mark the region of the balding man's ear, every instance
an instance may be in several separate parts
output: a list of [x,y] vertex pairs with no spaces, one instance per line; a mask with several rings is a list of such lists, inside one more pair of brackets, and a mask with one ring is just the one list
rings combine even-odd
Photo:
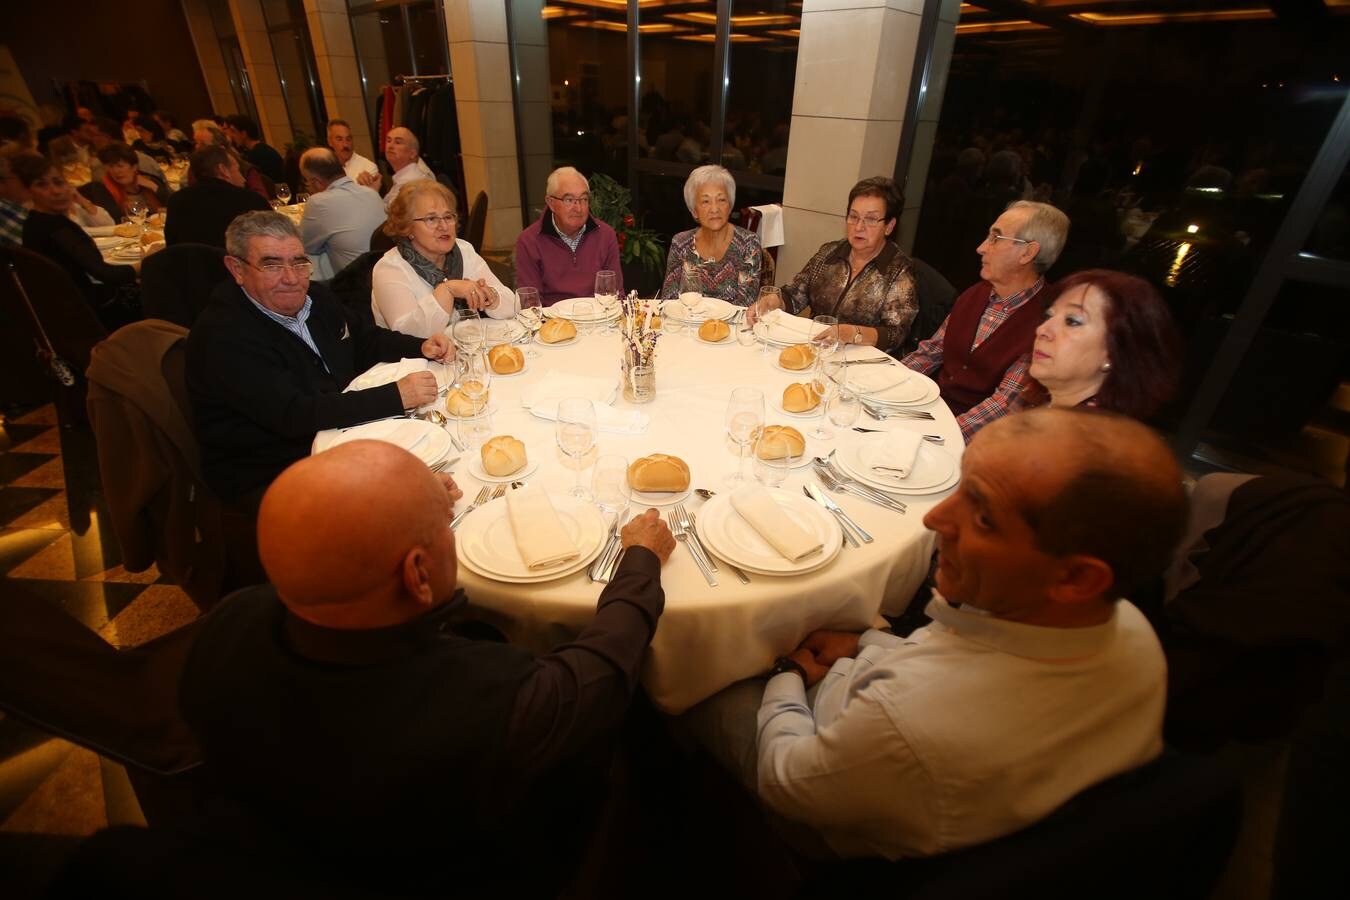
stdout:
[[1114,574],[1110,565],[1101,559],[1085,555],[1072,555],[1058,560],[1059,571],[1050,589],[1050,600],[1060,604],[1079,604],[1106,597],[1114,581]]
[[408,596],[418,604],[429,607],[435,602],[431,582],[431,573],[428,565],[429,559],[427,551],[421,547],[414,547],[405,555],[402,566],[402,576],[404,589]]

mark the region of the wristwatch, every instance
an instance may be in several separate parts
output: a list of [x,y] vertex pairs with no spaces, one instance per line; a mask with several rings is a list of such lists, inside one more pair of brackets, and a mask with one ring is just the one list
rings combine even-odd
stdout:
[[853,330],[850,343],[857,345],[861,345],[863,342],[863,337],[860,326],[853,326]]
[[797,662],[789,657],[781,656],[776,659],[773,666],[768,673],[768,677],[772,678],[780,674],[787,672],[794,672],[800,676],[805,683],[806,679],[806,673],[804,668]]

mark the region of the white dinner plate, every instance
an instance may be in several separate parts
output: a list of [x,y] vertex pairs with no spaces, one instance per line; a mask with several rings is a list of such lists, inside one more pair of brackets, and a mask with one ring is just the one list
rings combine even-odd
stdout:
[[920,373],[911,371],[908,377],[898,385],[885,390],[864,395],[865,402],[878,406],[893,406],[902,407],[923,405],[932,401],[940,395],[940,389],[935,381]]
[[449,457],[453,447],[449,434],[442,428],[424,420],[399,417],[374,421],[343,429],[331,429],[318,432],[312,445],[312,453],[318,453],[349,441],[365,439],[384,441],[404,448],[429,466]]
[[661,507],[670,506],[686,499],[692,494],[692,486],[678,492],[668,492],[652,493],[632,491],[632,503],[640,507]]
[[699,535],[716,556],[749,572],[776,576],[805,574],[828,565],[840,552],[842,541],[840,526],[832,514],[805,497],[783,490],[767,491],[781,509],[784,516],[820,540],[823,548],[821,552],[807,559],[794,563],[783,558],[733,507],[728,494],[720,494],[709,500],[698,513],[697,528]]
[[913,497],[939,494],[950,489],[960,482],[960,472],[959,465],[955,467],[952,474],[946,481],[928,488],[911,488],[865,480],[862,476],[858,476],[839,461],[839,456],[836,452],[835,459],[837,467],[846,475],[869,486],[882,490],[885,494],[895,497],[909,496]]
[[[802,433],[803,439],[808,443],[807,452],[803,453],[790,467],[792,469],[799,469],[804,467],[812,461],[812,455],[810,451],[810,444],[811,438],[810,434],[799,429],[799,433]],[[752,468],[755,462],[753,444],[746,451],[749,466]],[[788,423],[779,423],[769,422],[768,425],[783,424]]]
[[530,362],[527,356],[523,367],[518,371],[511,373],[500,373],[493,370],[493,379],[500,379],[513,378],[524,374],[530,370]]
[[[483,327],[486,345],[488,348],[507,343],[511,343],[523,337],[525,333],[524,327],[516,319],[492,319],[484,317],[479,320]],[[461,343],[465,332],[472,328],[472,321],[461,321],[455,323],[451,336],[457,344]]]
[[[343,391],[346,392],[374,388],[396,381],[399,377],[399,362],[377,364],[353,379]],[[438,391],[446,391],[452,379],[451,367],[435,361],[427,361],[426,369],[436,377]]]
[[880,393],[897,389],[910,380],[912,373],[907,369],[897,364],[855,364],[846,366],[846,377],[849,388],[855,392],[870,399]]
[[542,340],[537,332],[534,337],[534,341],[538,346],[546,348],[557,348],[570,346],[577,343],[580,339],[580,335],[575,335],[563,341],[549,343]]
[[799,343],[807,343],[817,329],[812,321],[803,317],[790,317],[796,321],[791,322],[789,328],[777,323],[771,327],[762,321],[756,322],[754,329],[757,337],[773,345],[781,347]]
[[909,475],[903,478],[890,474],[877,472],[870,468],[874,465],[884,465],[886,461],[882,453],[882,445],[886,437],[885,433],[862,434],[838,450],[835,457],[847,473],[858,479],[882,489],[930,490],[949,481],[956,470],[956,460],[944,450],[931,442],[921,441],[914,465]]
[[809,380],[815,368],[815,364],[813,364],[801,369],[791,369],[784,366],[780,363],[777,353],[771,357],[771,366],[781,372],[801,378],[805,380]]
[[[544,309],[543,314],[547,317],[563,318],[576,322],[596,323],[618,318],[621,311],[618,303],[602,308],[594,298],[580,297],[564,299]],[[575,305],[580,301],[590,302],[593,307],[593,314],[588,317],[578,317],[574,312]]]
[[781,399],[774,399],[770,405],[774,411],[783,415],[798,419],[804,419],[809,420],[821,418],[821,404],[805,412],[794,412],[785,410],[782,405]]
[[709,341],[704,339],[696,333],[694,338],[700,343],[712,346],[723,346],[736,344],[736,337],[734,327],[724,339],[717,341]]
[[536,471],[539,464],[537,460],[528,457],[526,463],[521,469],[504,476],[489,475],[483,467],[481,459],[481,452],[473,451],[470,455],[470,461],[468,465],[468,473],[480,481],[491,483],[507,483],[524,478]]
[[683,324],[700,323],[709,319],[717,319],[726,320],[737,314],[741,308],[719,298],[703,296],[699,305],[691,311],[687,310],[683,303],[678,298],[664,301],[661,310],[662,316]]
[[139,246],[134,245],[114,250],[110,255],[111,259],[133,261],[141,258],[142,255]]
[[456,544],[459,561],[467,568],[484,577],[510,583],[536,583],[557,579],[583,570],[599,555],[607,535],[604,519],[593,504],[565,494],[550,493],[549,497],[564,529],[576,545],[580,554],[577,559],[543,571],[530,571],[519,553],[504,497],[486,504],[464,518],[457,529]]

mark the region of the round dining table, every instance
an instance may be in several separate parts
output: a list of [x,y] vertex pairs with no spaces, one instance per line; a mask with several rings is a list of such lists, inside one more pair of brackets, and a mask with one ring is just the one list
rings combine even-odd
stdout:
[[[791,652],[810,631],[822,628],[861,630],[878,623],[879,612],[901,613],[927,574],[936,537],[922,523],[925,513],[952,492],[950,488],[939,493],[902,497],[908,508],[903,514],[847,494],[828,494],[875,539],[856,548],[845,545],[823,569],[792,576],[749,574],[745,585],[723,564],[716,587],[708,585],[686,547],[679,544],[661,572],[666,604],[642,672],[644,687],[658,708],[677,714],[739,680],[765,672],[777,656]],[[789,424],[807,436],[808,454],[825,456],[867,436],[850,428],[833,427],[834,437],[821,441],[809,436],[819,418],[794,417],[775,409],[786,386],[811,376],[777,369],[778,348],[704,343],[691,333],[664,333],[657,347],[655,400],[637,406],[616,390],[615,409],[645,413],[649,420],[641,433],[598,433],[596,448],[581,463],[581,483],[589,485],[592,465],[599,455],[620,454],[629,461],[654,453],[672,454],[689,464],[692,487],[727,493],[727,477],[738,470],[737,447],[726,435],[724,420],[730,392],[738,386],[756,387],[764,393],[767,424]],[[555,443],[555,422],[533,416],[521,400],[558,376],[586,376],[620,381],[620,335],[599,329],[566,346],[528,345],[535,354],[519,374],[491,379],[489,411],[493,435],[512,435],[525,443],[532,466],[526,480],[556,495],[572,489],[578,466]],[[553,581],[530,584],[503,583],[473,572],[461,562],[458,577],[474,608],[514,640],[542,653],[575,635],[591,619],[603,584],[591,582],[585,570]],[[855,425],[883,429],[907,429],[939,435],[956,468],[965,443],[953,416],[940,397],[917,408],[932,412],[933,420],[898,418],[879,422],[861,414]],[[465,494],[461,509],[483,486],[468,470],[476,453],[470,450],[451,471]],[[808,465],[790,471],[781,489],[800,496],[808,482],[821,486]],[[848,347],[849,360],[881,356],[880,350]],[[693,493],[682,503],[696,519],[705,500]]]

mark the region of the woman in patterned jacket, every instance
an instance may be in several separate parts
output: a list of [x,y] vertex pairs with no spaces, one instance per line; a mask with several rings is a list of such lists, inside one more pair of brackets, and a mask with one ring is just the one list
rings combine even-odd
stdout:
[[684,290],[694,291],[744,307],[754,303],[759,295],[762,251],[758,237],[752,232],[731,224],[730,217],[735,198],[735,182],[728,170],[719,165],[706,165],[693,170],[683,188],[686,204],[699,227],[675,235],[671,241],[666,274],[660,294],[661,299],[675,298]]

